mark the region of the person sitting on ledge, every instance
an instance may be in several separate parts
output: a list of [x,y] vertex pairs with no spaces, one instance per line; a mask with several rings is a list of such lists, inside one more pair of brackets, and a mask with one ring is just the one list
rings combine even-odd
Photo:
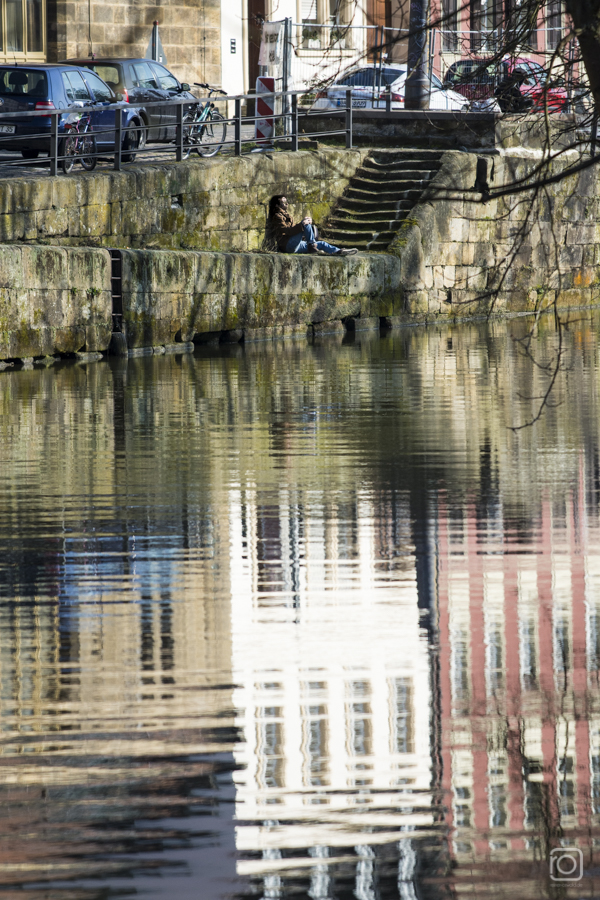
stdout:
[[310,216],[306,216],[301,222],[295,225],[291,216],[288,211],[288,202],[286,197],[282,195],[277,195],[272,197],[269,203],[269,213],[267,227],[277,245],[278,251],[288,253],[309,253],[321,255],[349,256],[358,253],[357,249],[341,249],[325,241],[318,239],[318,232]]

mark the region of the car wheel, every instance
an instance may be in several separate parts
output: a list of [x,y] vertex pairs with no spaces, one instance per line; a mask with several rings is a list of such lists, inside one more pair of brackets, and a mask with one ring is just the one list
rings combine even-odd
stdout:
[[136,151],[140,149],[141,135],[145,130],[138,120],[134,120],[125,130],[122,147],[122,154],[121,158],[123,162],[133,162],[136,157]]
[[27,148],[21,150],[21,154],[24,159],[36,159],[39,154],[39,150],[36,150]]
[[142,120],[140,129],[139,134],[139,142],[137,148],[138,152],[145,148],[148,141],[148,127],[146,121]]

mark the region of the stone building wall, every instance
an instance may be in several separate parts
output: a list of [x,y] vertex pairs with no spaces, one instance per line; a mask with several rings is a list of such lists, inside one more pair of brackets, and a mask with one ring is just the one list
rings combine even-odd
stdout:
[[157,0],[153,2],[130,0],[77,0],[47,0],[48,44],[47,53],[49,61],[94,56],[144,57],[150,40],[153,21],[158,20],[160,38],[166,54],[166,64],[180,80],[190,82],[198,81],[221,85],[221,5],[219,0]]

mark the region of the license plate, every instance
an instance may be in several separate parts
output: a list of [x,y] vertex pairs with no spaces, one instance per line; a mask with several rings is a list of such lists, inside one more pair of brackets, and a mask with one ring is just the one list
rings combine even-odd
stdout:
[[367,101],[365,100],[353,100],[352,103],[352,107],[355,108],[366,108],[366,105]]
[[16,125],[0,125],[0,133],[7,134],[14,134],[16,129]]

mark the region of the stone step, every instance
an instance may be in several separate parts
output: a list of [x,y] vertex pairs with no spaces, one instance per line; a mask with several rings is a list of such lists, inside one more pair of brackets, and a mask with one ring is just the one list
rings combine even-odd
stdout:
[[390,163],[397,159],[403,159],[418,158],[438,160],[442,157],[444,152],[438,149],[416,148],[382,148],[373,149],[367,159],[373,161],[380,163]]
[[379,218],[376,219],[372,218],[361,220],[339,216],[332,216],[328,221],[328,230],[347,230],[355,232],[363,232],[392,231],[397,230],[406,217],[389,219]]
[[340,199],[338,207],[336,211],[342,209],[347,210],[349,214],[355,215],[370,215],[381,212],[389,215],[398,210],[403,210],[412,207],[422,194],[422,189],[404,191],[394,196],[394,199],[388,200],[384,200],[380,196],[366,195],[366,198],[362,198],[345,196]]
[[383,191],[376,193],[358,188],[351,185],[345,192],[344,200],[348,199],[355,200],[368,201],[375,204],[375,207],[384,203],[394,203],[398,202],[398,193],[393,191]]
[[377,150],[371,153],[354,175],[347,189],[336,205],[324,227],[324,238],[343,247],[354,246],[365,251],[385,251],[441,164],[442,152],[435,150]]
[[358,239],[346,241],[338,240],[334,242],[341,248],[355,248],[360,251],[373,252],[385,252],[388,248],[392,237],[384,237],[365,241],[367,240]]
[[377,249],[384,249],[390,244],[397,231],[365,232],[355,232],[348,230],[343,230],[329,229],[327,235],[327,241],[341,247],[356,247],[359,249],[368,249],[377,245]]
[[432,173],[425,170],[406,170],[401,173],[397,173],[395,177],[380,181],[356,174],[351,180],[352,186],[359,187],[364,190],[370,190],[378,193],[383,189],[390,191],[401,191],[405,189],[413,188],[422,186],[423,187],[429,183]]
[[408,169],[417,169],[423,172],[437,172],[441,165],[441,160],[431,161],[416,159],[408,159],[398,163],[384,165],[378,164],[367,158],[364,163],[357,172],[368,172],[370,178],[376,178],[382,180],[386,178],[392,177],[399,172],[404,172]]

